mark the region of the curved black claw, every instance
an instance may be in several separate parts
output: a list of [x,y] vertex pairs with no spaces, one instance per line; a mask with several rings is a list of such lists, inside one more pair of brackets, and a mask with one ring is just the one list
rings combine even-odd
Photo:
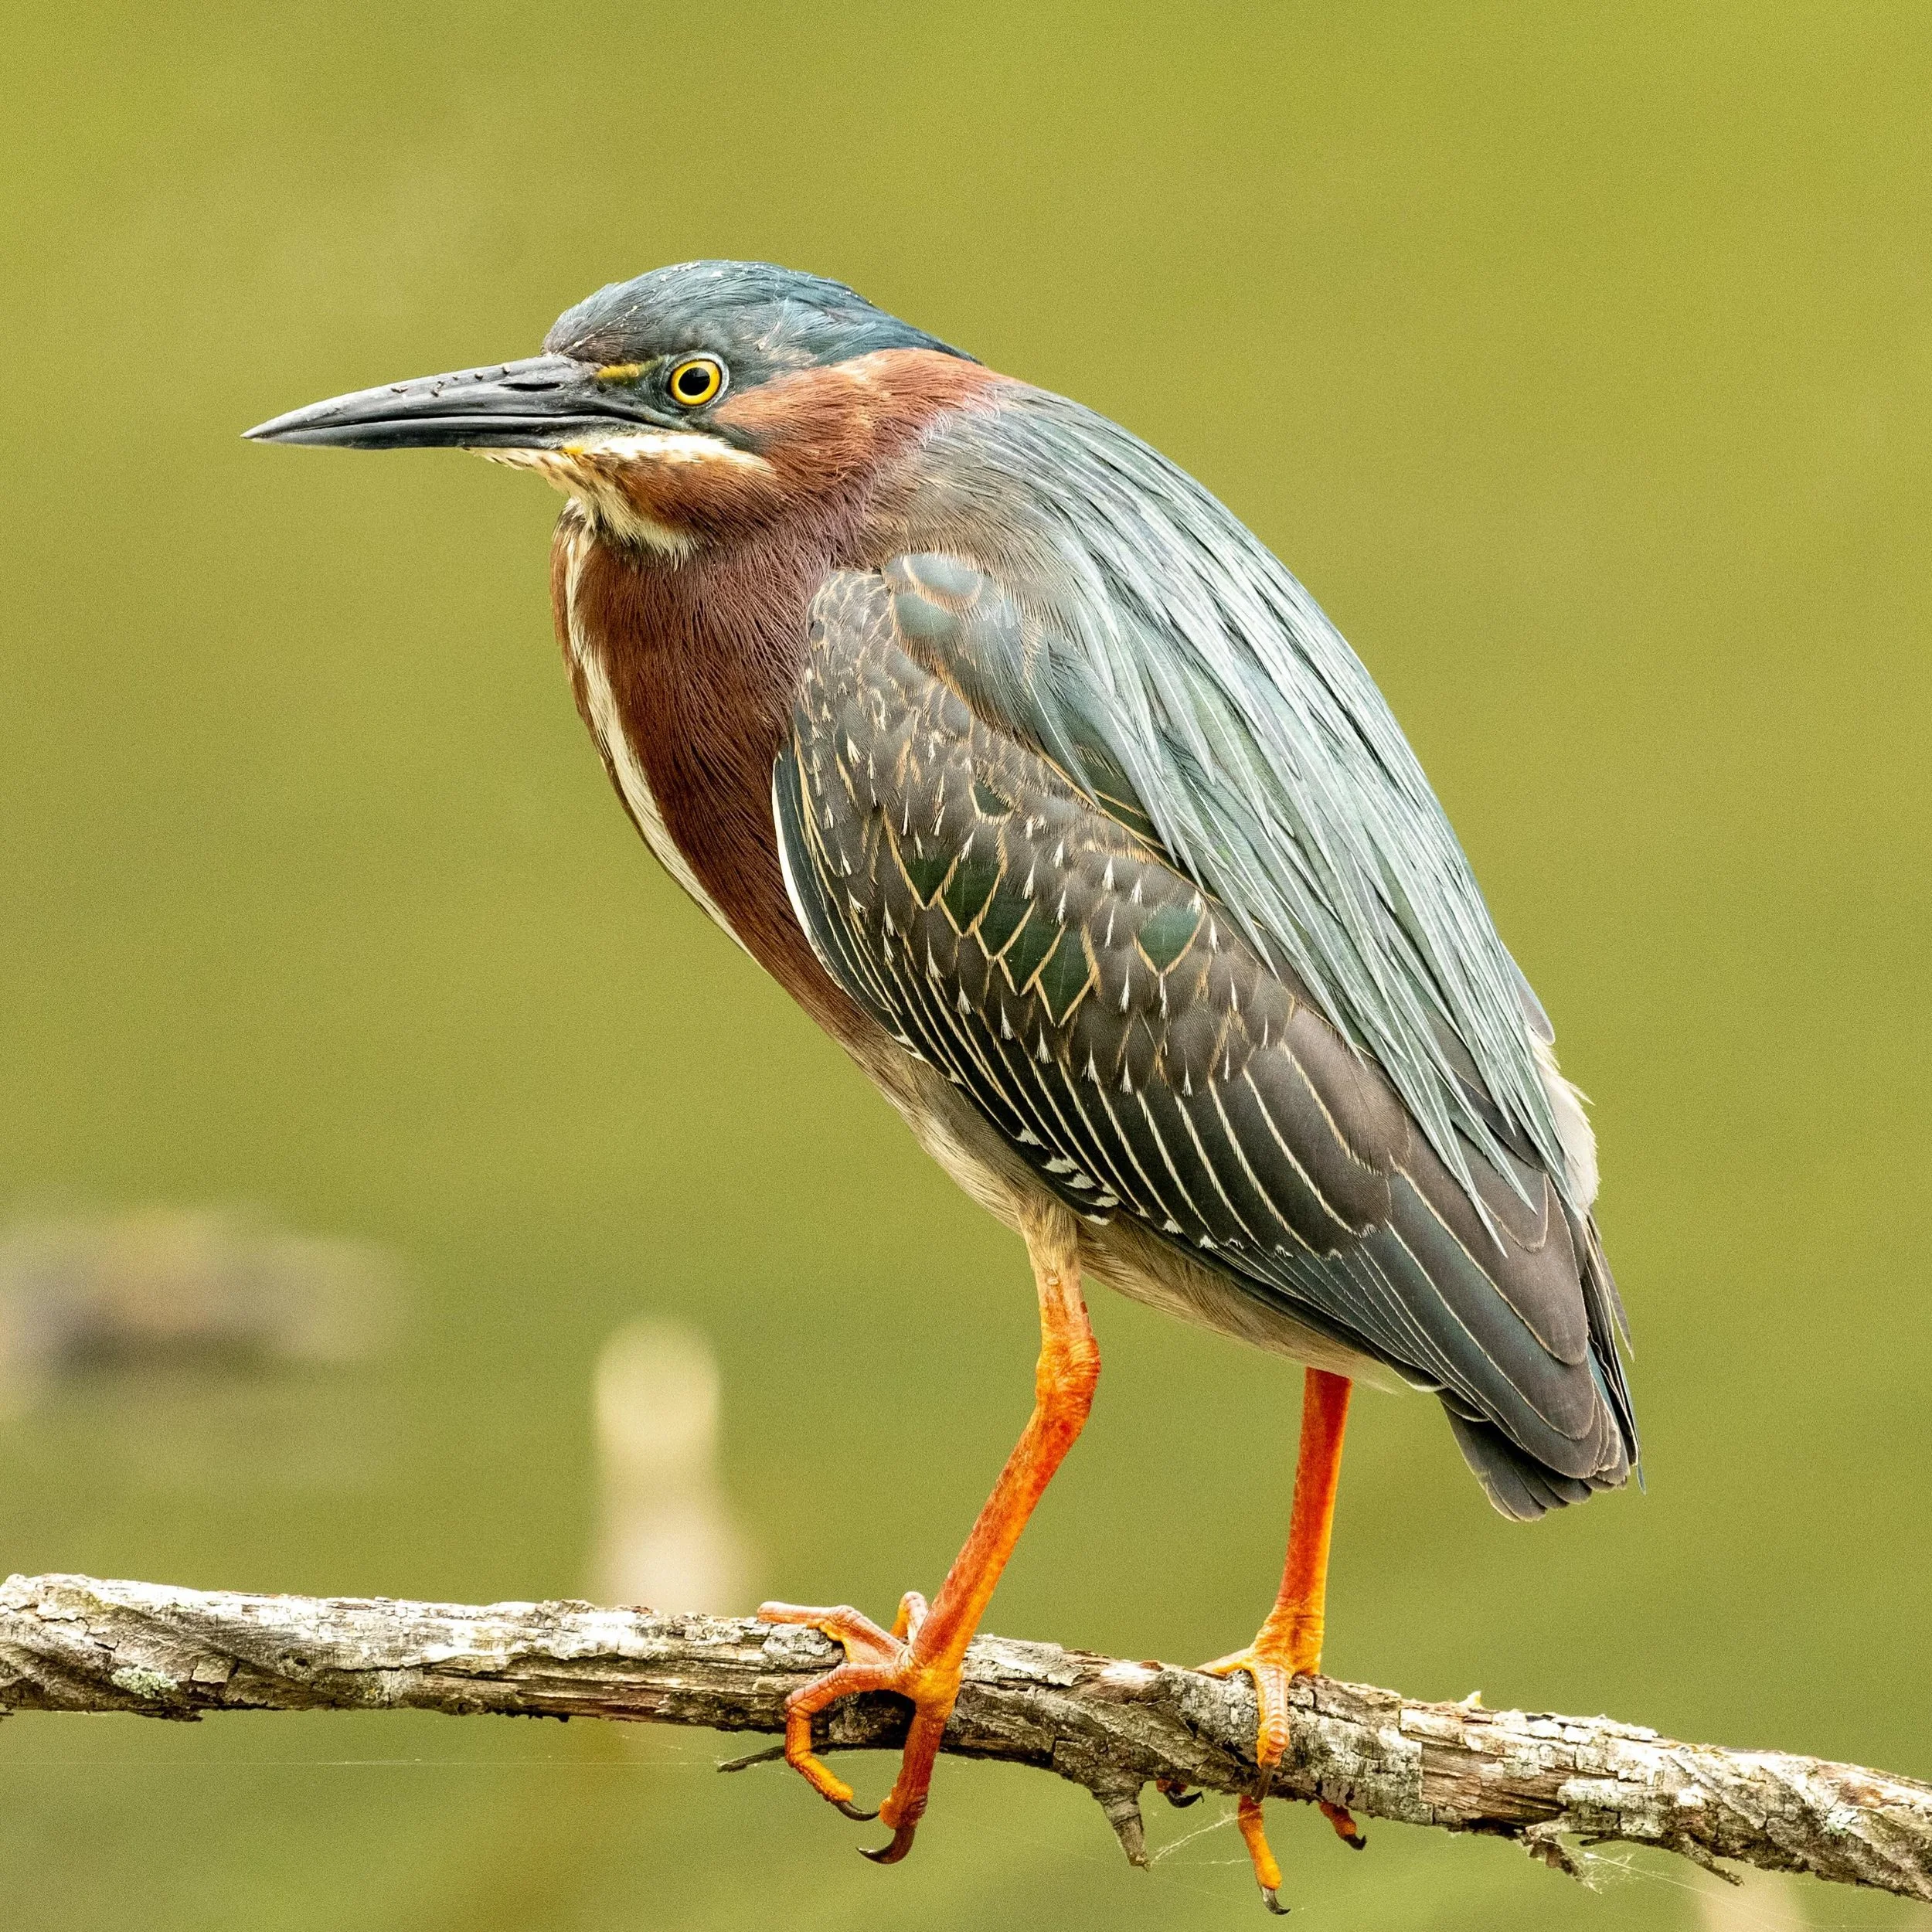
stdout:
[[1203,1790],[1197,1787],[1192,1789],[1176,1781],[1162,1779],[1155,1781],[1156,1789],[1171,1806],[1177,1809],[1187,1808],[1200,1801],[1206,1794]]
[[835,1808],[846,1817],[856,1821],[871,1821],[879,1816],[878,1808],[867,1809],[861,1807],[850,1800],[832,1800]]
[[1353,1849],[1359,1851],[1366,1848],[1366,1839],[1346,1807],[1318,1799],[1318,1808],[1343,1842]]
[[1270,1886],[1262,1886],[1261,1892],[1265,1906],[1269,1912],[1276,1916],[1288,1916],[1291,1909],[1280,1903],[1276,1889]]
[[910,1850],[917,1828],[917,1820],[902,1823],[896,1828],[893,1838],[886,1845],[877,1848],[859,1848],[862,1856],[877,1864],[890,1865],[901,1861]]

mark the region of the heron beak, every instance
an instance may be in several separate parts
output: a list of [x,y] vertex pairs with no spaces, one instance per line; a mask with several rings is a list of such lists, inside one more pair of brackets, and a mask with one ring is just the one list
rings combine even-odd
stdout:
[[340,396],[276,417],[244,432],[248,440],[294,444],[370,449],[438,447],[479,450],[554,448],[589,434],[609,434],[617,425],[634,429],[660,427],[627,381],[638,372],[634,366],[610,373],[568,356],[548,354],[512,362],[406,381]]

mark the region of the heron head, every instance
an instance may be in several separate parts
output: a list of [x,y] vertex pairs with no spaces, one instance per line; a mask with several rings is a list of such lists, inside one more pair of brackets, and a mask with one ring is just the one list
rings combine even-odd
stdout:
[[390,383],[327,400],[267,421],[245,433],[254,440],[351,448],[458,447],[538,473],[579,500],[606,534],[676,558],[715,536],[778,513],[862,460],[872,447],[866,399],[883,359],[912,355],[978,371],[971,358],[875,307],[842,284],[764,264],[713,260],[681,264],[605,287],[564,313],[533,358]]

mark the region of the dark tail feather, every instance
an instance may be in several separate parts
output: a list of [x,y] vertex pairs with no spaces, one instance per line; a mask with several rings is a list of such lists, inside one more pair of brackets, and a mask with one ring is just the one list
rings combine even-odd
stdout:
[[1518,1448],[1498,1430],[1486,1421],[1467,1418],[1445,1404],[1451,1428],[1468,1463],[1498,1512],[1518,1521],[1535,1521],[1552,1509],[1586,1500],[1597,1485],[1584,1479],[1562,1475]]
[[1453,1431],[1470,1467],[1498,1512],[1516,1520],[1533,1521],[1554,1509],[1585,1501],[1596,1490],[1621,1487],[1638,1463],[1639,1443],[1618,1341],[1628,1335],[1622,1305],[1593,1221],[1571,1223],[1573,1241],[1581,1260],[1581,1283],[1590,1331],[1590,1369],[1598,1394],[1604,1454],[1600,1467],[1587,1476],[1565,1475],[1520,1448],[1485,1417],[1464,1413],[1460,1404],[1443,1397]]
[[1580,1227],[1572,1222],[1573,1239],[1583,1261],[1582,1283],[1592,1338],[1594,1364],[1622,1436],[1627,1462],[1634,1469],[1641,1464],[1640,1443],[1622,1358],[1630,1343],[1628,1321],[1593,1219],[1585,1217]]

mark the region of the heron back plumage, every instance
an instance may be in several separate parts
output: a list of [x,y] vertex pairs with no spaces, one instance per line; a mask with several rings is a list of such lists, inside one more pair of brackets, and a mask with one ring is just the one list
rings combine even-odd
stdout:
[[1443,1394],[1469,1459],[1501,1509],[1526,1515],[1623,1480],[1634,1444],[1608,1310],[1582,1288],[1595,1237],[1533,1159],[1462,1145],[1474,1202],[1433,1151],[1379,1068],[1354,1050],[1291,968],[1268,959],[1148,832],[1094,805],[1046,755],[986,720],[969,700],[984,659],[949,655],[944,676],[925,662],[944,627],[927,594],[971,607],[978,600],[964,566],[900,558],[879,573],[835,575],[818,595],[791,739],[774,771],[774,799],[789,893],[827,972],[909,1051],[939,1069],[1045,1186],[1097,1224],[1124,1215],[1293,1321]]
[[[1297,974],[1345,1036],[1383,1066],[1436,1152],[1475,1198],[1463,1141],[1506,1171],[1505,1152],[1535,1156],[1574,1209],[1587,1209],[1531,1036],[1543,1014],[1495,930],[1467,860],[1410,747],[1364,667],[1310,595],[1258,539],[1196,481],[1123,427],[1063,397],[1021,389],[996,409],[959,414],[920,450],[920,488],[905,519],[914,546],[936,552],[920,587],[934,652],[970,668],[985,713],[1043,750],[1104,808],[1149,822],[1179,867],[1218,896],[1253,944]],[[984,568],[970,596],[947,588],[946,557]]]

